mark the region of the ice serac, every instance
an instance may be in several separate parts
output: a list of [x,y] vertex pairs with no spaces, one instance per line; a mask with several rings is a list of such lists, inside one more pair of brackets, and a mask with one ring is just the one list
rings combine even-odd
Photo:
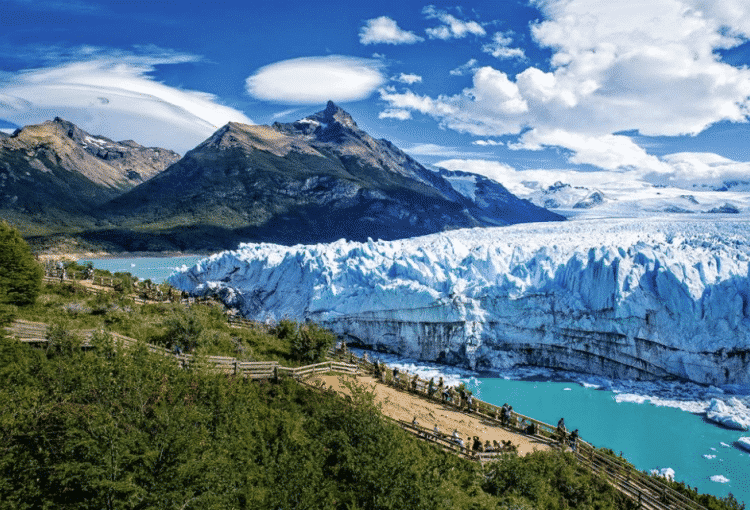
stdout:
[[705,384],[750,386],[750,222],[741,219],[714,221],[697,217],[689,221],[645,219],[532,224],[486,229],[466,229],[399,241],[362,243],[341,241],[328,244],[287,246],[248,243],[236,251],[219,253],[170,277],[172,284],[196,294],[216,294],[251,318],[261,320],[288,317],[321,322],[356,343],[417,358],[483,368],[531,365],[580,371],[621,378],[655,379],[671,377]]

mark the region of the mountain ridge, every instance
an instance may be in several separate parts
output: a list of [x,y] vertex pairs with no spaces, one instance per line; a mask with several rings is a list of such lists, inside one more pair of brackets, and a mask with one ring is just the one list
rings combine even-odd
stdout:
[[[206,228],[213,226],[234,230],[233,243],[240,241],[265,241],[287,244],[327,242],[341,238],[363,240],[369,238],[394,239],[458,228],[509,224],[502,216],[484,211],[458,192],[441,175],[424,167],[387,140],[376,140],[358,127],[353,117],[330,101],[324,110],[294,122],[263,126],[228,123],[158,176],[99,208],[100,213],[122,226],[134,229],[143,228],[143,223],[154,229],[191,229],[199,222]],[[562,220],[560,216],[532,205],[539,220]]]

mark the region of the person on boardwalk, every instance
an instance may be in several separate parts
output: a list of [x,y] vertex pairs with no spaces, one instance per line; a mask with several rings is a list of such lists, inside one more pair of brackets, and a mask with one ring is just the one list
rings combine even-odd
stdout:
[[398,387],[399,385],[399,372],[398,368],[394,368],[393,371],[393,382],[394,386]]
[[450,388],[444,388],[442,392],[442,396],[443,402],[447,403],[450,402]]
[[507,426],[508,422],[508,404],[504,403],[501,409],[501,425],[506,426]]
[[579,436],[579,434],[578,429],[574,429],[576,430],[572,431],[569,437],[569,444],[572,450],[576,452]]
[[434,381],[434,377],[430,379],[427,390],[429,399],[434,397],[435,390],[436,392]]
[[471,413],[473,409],[473,397],[471,392],[470,391],[466,397],[467,408],[467,412]]
[[565,425],[564,418],[562,418],[558,421],[557,425],[557,429],[556,431],[559,437],[560,444],[564,443],[565,439],[566,439],[567,433]]
[[411,382],[411,387],[412,391],[416,393],[417,392],[418,380],[418,374],[415,374],[412,379]]

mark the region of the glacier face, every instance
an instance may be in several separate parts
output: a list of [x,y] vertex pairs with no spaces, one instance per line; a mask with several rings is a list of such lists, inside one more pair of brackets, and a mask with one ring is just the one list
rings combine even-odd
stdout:
[[705,384],[750,386],[750,221],[694,217],[689,220],[650,218],[513,225],[509,227],[460,230],[397,241],[346,242],[290,247],[268,244],[245,244],[235,251],[218,253],[172,275],[169,280],[175,287],[197,294],[215,294],[250,318],[260,320],[290,318],[320,322],[358,344],[426,360],[465,365],[477,369],[531,365],[593,373],[610,377],[648,379],[673,377]]

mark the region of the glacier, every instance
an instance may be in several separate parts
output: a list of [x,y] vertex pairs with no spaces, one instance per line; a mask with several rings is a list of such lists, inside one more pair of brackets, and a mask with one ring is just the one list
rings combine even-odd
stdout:
[[398,241],[334,242],[329,244],[284,246],[265,243],[240,245],[237,250],[218,253],[173,273],[168,282],[195,295],[215,295],[250,319],[264,321],[288,318],[320,322],[357,345],[413,358],[463,366],[476,370],[534,366],[574,371],[621,379],[674,379],[750,392],[750,219],[731,219],[694,215],[687,219],[677,215],[661,218],[631,218],[513,225],[508,227],[458,230]]

